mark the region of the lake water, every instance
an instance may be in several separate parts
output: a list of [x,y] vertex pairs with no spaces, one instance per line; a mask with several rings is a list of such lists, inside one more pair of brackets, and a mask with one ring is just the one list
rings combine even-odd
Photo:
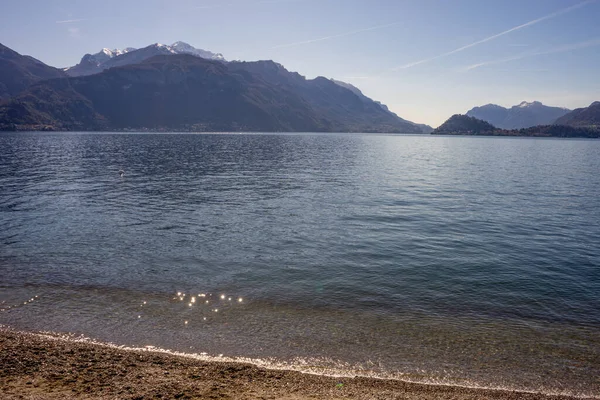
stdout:
[[600,394],[600,141],[543,139],[329,134],[170,134],[2,133],[0,143],[0,323],[24,330],[66,332],[127,346],[154,346],[189,353],[251,358],[257,362],[315,372],[400,378],[404,380],[588,395]]

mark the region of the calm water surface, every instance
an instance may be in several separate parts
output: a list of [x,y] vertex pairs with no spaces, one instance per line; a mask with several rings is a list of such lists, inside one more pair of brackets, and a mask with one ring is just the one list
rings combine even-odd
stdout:
[[305,370],[390,377],[418,381],[590,395],[600,394],[600,140],[305,134],[288,135],[176,134],[3,133],[0,142],[0,323],[20,329],[67,332],[130,346],[151,345],[184,352],[252,358]]

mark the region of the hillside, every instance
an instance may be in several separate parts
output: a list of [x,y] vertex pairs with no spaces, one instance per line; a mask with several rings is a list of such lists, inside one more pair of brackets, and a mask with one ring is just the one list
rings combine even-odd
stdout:
[[308,80],[271,61],[222,63],[189,55],[172,55],[156,56],[141,63],[109,69],[94,75],[68,78],[41,82],[34,85],[24,93],[0,107],[0,124],[4,129],[117,130],[136,129],[202,131],[312,131],[421,133],[420,128],[382,109],[377,103],[360,98],[350,90],[342,87],[323,77]]
[[569,113],[556,120],[555,124],[565,125],[577,127],[593,127],[600,128],[600,102],[596,101],[589,106],[588,107],[576,109]]
[[22,55],[1,44],[0,45],[0,100],[7,99],[20,93],[32,84],[42,80],[61,77],[65,76],[64,72],[56,68],[51,67],[32,57]]
[[[331,81],[341,86],[350,90],[354,93],[360,98],[368,102],[373,102],[381,107],[382,109],[396,117],[399,118],[398,115],[389,110],[387,106],[378,101],[373,100],[370,98],[364,95],[360,89],[353,85],[339,80],[331,79]],[[416,126],[420,129],[422,133],[428,134],[432,132],[433,128],[426,124],[421,124],[402,119],[404,121],[408,123]]]
[[459,134],[482,135],[487,135],[492,134],[498,130],[497,128],[485,121],[480,120],[476,118],[465,115],[455,114],[432,132],[432,134]]

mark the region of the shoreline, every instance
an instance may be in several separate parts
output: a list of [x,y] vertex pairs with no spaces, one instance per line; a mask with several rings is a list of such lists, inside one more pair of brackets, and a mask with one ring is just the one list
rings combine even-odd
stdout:
[[161,398],[264,399],[287,399],[291,400],[310,399],[458,399],[582,399],[583,397],[457,386],[416,383],[367,377],[336,377],[279,369],[271,369],[249,363],[235,361],[209,361],[180,354],[174,354],[158,349],[135,349],[48,334],[16,331],[6,327],[0,327],[0,391],[6,399],[28,398],[43,399]]

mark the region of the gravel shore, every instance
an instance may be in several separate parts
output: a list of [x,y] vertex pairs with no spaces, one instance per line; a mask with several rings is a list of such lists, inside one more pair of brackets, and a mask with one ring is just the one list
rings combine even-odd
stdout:
[[306,374],[292,371],[270,370],[242,363],[208,362],[156,352],[124,350],[104,345],[78,342],[38,334],[17,332],[0,328],[0,398],[5,399],[257,399],[445,399],[568,399],[566,397],[495,390],[472,389],[459,387],[427,385],[369,378],[337,378]]

